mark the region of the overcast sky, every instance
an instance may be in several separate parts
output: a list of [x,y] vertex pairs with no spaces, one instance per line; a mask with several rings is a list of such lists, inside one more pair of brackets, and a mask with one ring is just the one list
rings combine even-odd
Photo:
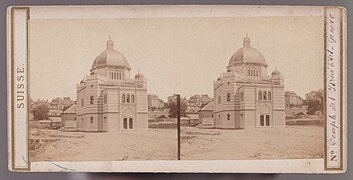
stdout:
[[76,85],[89,70],[95,57],[105,49],[105,44],[110,35],[115,44],[115,49],[126,56],[131,67],[131,77],[135,75],[139,69],[147,77],[148,87],[148,93],[156,94],[165,101],[167,96],[177,93],[188,97],[195,94],[208,94],[213,97],[213,81],[225,70],[230,58],[242,45],[242,41],[247,32],[251,40],[251,46],[259,50],[264,56],[268,65],[269,75],[276,67],[285,77],[285,90],[292,90],[302,97],[309,91],[323,88],[323,65],[324,59],[323,36],[323,17],[247,17],[241,18],[235,18],[175,18],[92,20],[30,20],[30,93],[33,99],[50,99],[66,96],[76,99]]

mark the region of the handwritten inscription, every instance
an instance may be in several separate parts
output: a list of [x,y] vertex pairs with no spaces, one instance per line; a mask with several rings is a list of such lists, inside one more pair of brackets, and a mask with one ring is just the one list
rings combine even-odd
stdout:
[[326,78],[327,86],[326,88],[327,92],[327,126],[326,124],[327,132],[327,155],[328,167],[332,167],[335,168],[339,167],[339,163],[340,151],[340,117],[340,108],[339,99],[340,95],[339,88],[339,58],[340,58],[339,54],[340,50],[339,41],[339,13],[334,12],[330,13],[330,11],[327,15],[326,28],[327,37],[326,38],[326,61],[327,67],[326,71],[327,75],[327,80]]

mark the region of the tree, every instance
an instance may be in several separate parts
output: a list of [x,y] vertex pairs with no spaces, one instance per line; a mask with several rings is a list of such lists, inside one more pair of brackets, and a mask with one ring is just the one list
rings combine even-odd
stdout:
[[49,108],[47,104],[40,104],[39,106],[35,107],[32,111],[34,118],[34,120],[41,120],[48,119],[48,116]]
[[321,89],[317,91],[311,91],[311,92],[306,94],[306,104],[308,105],[307,112],[308,110],[308,114],[315,114],[315,112],[320,111],[323,115],[323,107],[324,109],[323,102],[323,90]]
[[[178,109],[177,105],[177,101],[176,97],[173,96],[168,98],[168,106],[170,110],[169,113],[169,117],[174,118],[178,117],[177,116],[177,109]],[[186,99],[185,98],[181,98],[180,105],[180,113],[181,117],[185,117],[186,115],[185,111],[187,107]]]

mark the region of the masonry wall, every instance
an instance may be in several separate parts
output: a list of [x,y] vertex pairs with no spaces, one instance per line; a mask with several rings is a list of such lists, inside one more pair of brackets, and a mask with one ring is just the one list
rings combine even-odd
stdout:
[[136,118],[137,124],[137,129],[148,129],[148,117],[147,113],[138,113],[137,116],[137,120]]
[[273,106],[274,126],[277,127],[284,127],[285,125],[285,105],[284,88],[281,86],[277,86],[273,87],[273,99],[274,101]]
[[[81,131],[94,132],[98,131],[98,114],[88,114],[84,115],[79,115],[78,118],[78,130]],[[93,121],[91,121],[91,116],[93,119]]]
[[[215,114],[215,126],[216,128],[229,129],[236,128],[235,123],[237,117],[236,116],[236,112],[234,111],[223,111]],[[229,121],[227,115],[229,114],[230,116]]]
[[256,117],[257,119],[256,115],[255,110],[245,110],[244,113],[245,114],[244,127],[245,129],[250,128],[255,128],[256,126]]

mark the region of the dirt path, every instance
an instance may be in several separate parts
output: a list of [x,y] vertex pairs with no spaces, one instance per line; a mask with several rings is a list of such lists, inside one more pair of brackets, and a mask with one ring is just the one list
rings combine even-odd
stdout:
[[32,161],[45,161],[49,160],[54,161],[103,161],[126,160],[169,160],[176,159],[177,146],[176,141],[176,134],[175,130],[160,130],[150,129],[152,130],[138,131],[114,131],[103,133],[62,132],[51,130],[45,132],[43,136],[39,137],[32,137],[39,139],[45,137],[54,137],[55,140],[46,143],[40,147],[35,149],[30,152]]
[[[190,160],[257,159],[286,159],[309,158],[323,158],[324,139],[323,127],[288,127],[271,129],[270,128],[237,130],[201,129],[189,127],[183,127],[181,134],[181,159]],[[105,161],[128,160],[173,160],[177,159],[177,149],[176,130],[170,129],[150,129],[143,131],[114,131],[102,133],[64,132],[53,130],[35,130],[31,131],[32,146],[30,152],[31,161]]]
[[324,140],[324,132],[322,127],[300,127],[295,127],[254,129],[240,130],[223,130],[207,129],[183,128],[182,135],[183,139],[181,148],[182,159],[194,160],[197,159],[209,160],[238,159],[287,159],[310,158],[323,158]]

